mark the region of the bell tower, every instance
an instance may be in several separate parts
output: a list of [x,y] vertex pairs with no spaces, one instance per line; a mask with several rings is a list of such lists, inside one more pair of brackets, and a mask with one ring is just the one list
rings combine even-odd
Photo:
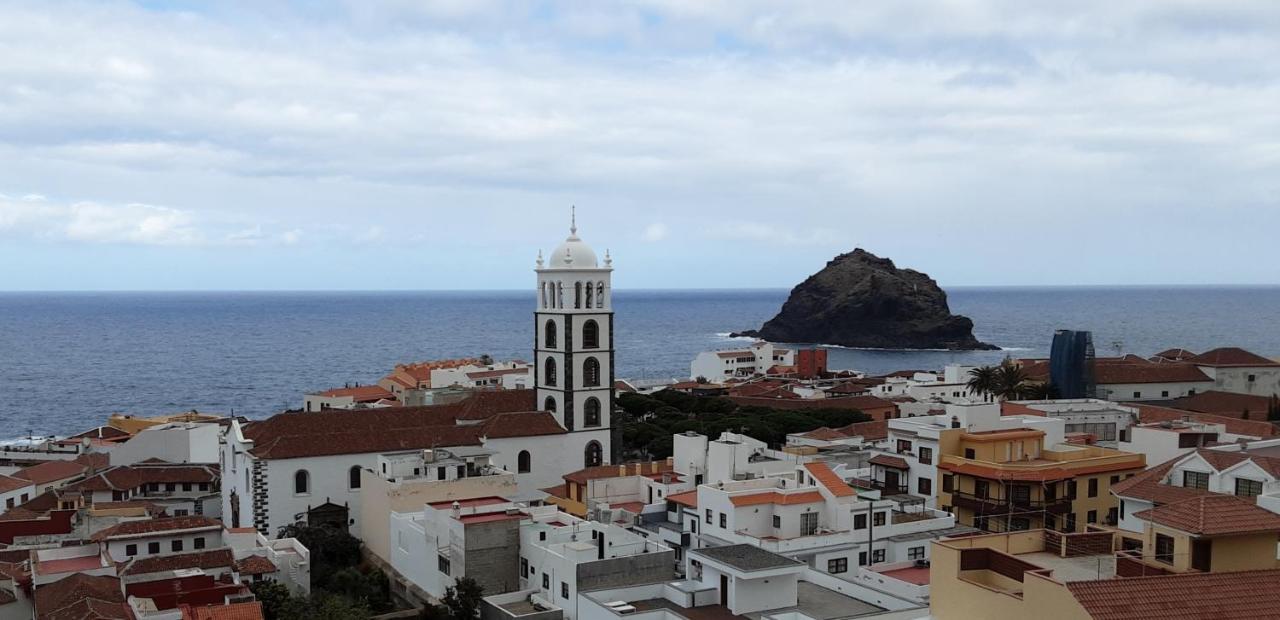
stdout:
[[[602,263],[592,248],[579,237],[575,211],[571,216],[570,234],[545,260],[539,252],[536,264],[537,283],[535,321],[535,380],[537,404],[542,409],[551,412],[568,432],[566,450],[580,450],[582,467],[608,463],[611,447],[611,417],[615,395],[614,380],[614,315],[611,303],[612,260],[607,251]],[[566,463],[574,463],[572,451],[566,458]]]

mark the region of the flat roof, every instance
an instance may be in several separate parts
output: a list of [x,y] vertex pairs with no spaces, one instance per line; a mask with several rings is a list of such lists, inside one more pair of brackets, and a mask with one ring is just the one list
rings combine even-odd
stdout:
[[918,532],[897,535],[888,537],[887,540],[895,542],[906,542],[938,538],[951,537],[976,533],[981,531],[972,527],[961,525],[957,525],[949,528],[937,530],[929,530]]
[[447,509],[452,507],[456,500],[460,508],[473,507],[508,503],[508,500],[495,496],[484,496],[486,497],[441,501],[427,504],[434,509]]
[[719,547],[709,547],[690,551],[691,554],[700,555],[709,559],[732,567],[745,572],[758,571],[804,565],[802,562],[771,552],[749,544],[736,544]]

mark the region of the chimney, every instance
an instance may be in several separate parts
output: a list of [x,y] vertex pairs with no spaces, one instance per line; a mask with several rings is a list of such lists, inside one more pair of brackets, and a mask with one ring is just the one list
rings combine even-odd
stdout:
[[1247,452],[1249,443],[1248,439],[1242,437],[1237,439],[1237,444],[1240,448],[1240,452],[1243,453]]
[[456,499],[452,504],[452,517],[457,520],[460,516],[460,504]]

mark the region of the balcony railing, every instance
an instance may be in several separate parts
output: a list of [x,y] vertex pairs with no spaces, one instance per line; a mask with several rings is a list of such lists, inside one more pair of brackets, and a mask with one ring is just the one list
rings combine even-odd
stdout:
[[1051,514],[1064,514],[1071,511],[1071,498],[1060,498],[1049,500],[1041,500],[1014,498],[997,498],[980,496],[970,493],[957,491],[952,493],[952,505],[974,511],[978,514],[1000,514],[1027,510],[1047,512]]
[[858,488],[876,490],[880,491],[885,494],[906,494],[909,492],[906,484],[888,485],[883,481],[866,478],[854,478],[849,481],[854,487]]

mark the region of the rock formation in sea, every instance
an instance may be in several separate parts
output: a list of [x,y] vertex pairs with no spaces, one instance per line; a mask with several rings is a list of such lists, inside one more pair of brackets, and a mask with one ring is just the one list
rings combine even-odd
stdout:
[[979,341],[972,334],[973,323],[968,317],[951,314],[945,293],[929,275],[914,270],[897,268],[891,260],[878,257],[861,249],[834,257],[823,269],[795,287],[779,313],[759,330],[741,332],[733,335],[757,337],[773,342],[814,343],[866,348],[913,349],[993,350],[999,348]]

